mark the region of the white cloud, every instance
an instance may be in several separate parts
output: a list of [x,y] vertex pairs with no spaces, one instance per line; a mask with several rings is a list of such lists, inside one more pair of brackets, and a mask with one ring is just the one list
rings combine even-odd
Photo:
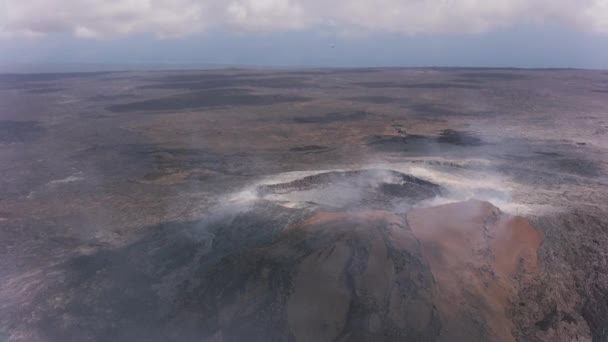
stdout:
[[304,22],[305,14],[301,5],[297,1],[283,0],[238,0],[236,1],[230,1],[226,11],[228,22],[232,27],[243,30],[292,30],[305,28]]
[[608,0],[329,0],[84,0],[0,0],[0,34],[12,36],[35,36],[59,33],[67,33],[86,38],[109,38],[141,33],[152,33],[160,37],[176,37],[215,28],[239,31],[279,31],[312,29],[320,27],[333,27],[344,32],[391,32],[407,34],[453,32],[458,33],[483,32],[502,27],[524,23],[550,23],[570,26],[580,30],[606,34],[608,30]]

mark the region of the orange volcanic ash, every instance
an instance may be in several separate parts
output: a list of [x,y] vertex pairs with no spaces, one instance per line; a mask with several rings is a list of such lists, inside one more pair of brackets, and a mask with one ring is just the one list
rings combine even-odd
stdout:
[[511,297],[526,283],[532,280],[537,271],[537,258],[536,253],[544,236],[532,227],[525,218],[506,215],[488,202],[468,201],[435,207],[411,210],[407,216],[408,223],[421,245],[421,253],[429,263],[438,288],[438,305],[442,323],[441,340],[487,340],[514,341],[511,331],[512,325],[506,314],[506,307]]

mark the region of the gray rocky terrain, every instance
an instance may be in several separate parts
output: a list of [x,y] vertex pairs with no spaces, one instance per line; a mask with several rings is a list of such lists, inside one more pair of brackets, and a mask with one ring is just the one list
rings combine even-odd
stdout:
[[419,69],[212,70],[0,75],[0,340],[17,341],[607,341],[608,330],[608,73],[599,70]]

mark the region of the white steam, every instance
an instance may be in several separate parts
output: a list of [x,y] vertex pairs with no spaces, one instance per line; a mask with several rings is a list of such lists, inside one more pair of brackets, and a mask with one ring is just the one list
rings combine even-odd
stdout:
[[[520,202],[519,198],[529,198],[530,189],[492,170],[490,161],[482,159],[454,160],[435,158],[421,159],[417,158],[397,163],[380,163],[340,169],[290,172],[269,176],[240,192],[230,195],[227,203],[238,203],[242,205],[261,199],[269,200],[279,205],[290,208],[307,208],[317,204],[330,207],[343,208],[355,203],[362,197],[364,192],[382,183],[389,184],[402,181],[389,174],[380,170],[390,170],[407,174],[440,185],[444,190],[442,194],[431,199],[420,202],[415,206],[428,207],[473,199],[489,202],[506,212],[523,215],[553,210],[553,207],[537,205],[528,200]],[[307,177],[332,172],[356,171],[354,170],[374,170],[373,179],[366,178],[361,184],[333,184],[307,189],[289,190],[260,195],[257,189],[262,185],[283,184]]]

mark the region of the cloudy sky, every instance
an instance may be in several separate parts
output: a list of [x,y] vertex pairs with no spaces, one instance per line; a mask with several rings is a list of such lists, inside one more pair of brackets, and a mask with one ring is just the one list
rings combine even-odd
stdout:
[[0,0],[0,64],[68,64],[75,63],[122,64],[238,64],[292,66],[486,66],[608,68],[608,0],[121,0]]

